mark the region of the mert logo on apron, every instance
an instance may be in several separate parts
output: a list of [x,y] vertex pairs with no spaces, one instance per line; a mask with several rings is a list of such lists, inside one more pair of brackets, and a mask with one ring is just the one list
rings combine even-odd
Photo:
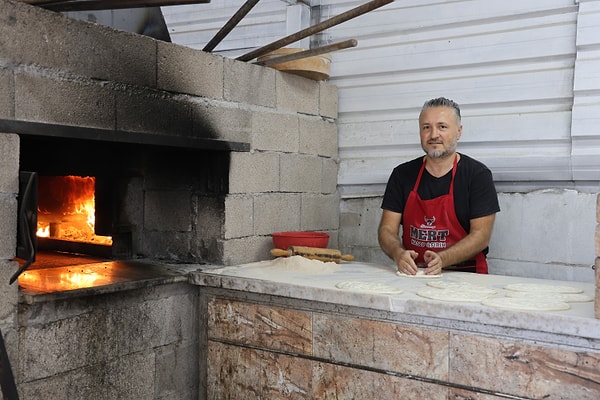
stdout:
[[[425,166],[425,160],[421,167],[415,184],[408,197],[403,214],[403,243],[406,248],[417,252],[418,256],[415,262],[419,265],[425,264],[423,257],[425,250],[441,251],[453,245],[468,234],[460,223],[456,215],[454,204],[454,179],[456,172],[458,160],[458,155],[454,161],[449,193],[429,200],[422,200],[417,192]],[[482,252],[473,259],[478,273],[487,273],[487,263]]]
[[412,244],[416,247],[434,249],[445,249],[447,244],[446,240],[450,232],[448,229],[434,229],[437,227],[434,224],[436,220],[435,216],[429,218],[424,215],[425,224],[421,224],[420,227],[410,226],[410,239]]

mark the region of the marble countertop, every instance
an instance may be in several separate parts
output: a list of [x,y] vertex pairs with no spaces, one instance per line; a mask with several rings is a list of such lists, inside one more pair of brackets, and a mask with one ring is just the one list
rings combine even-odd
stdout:
[[[570,303],[570,309],[562,311],[518,311],[490,307],[474,302],[456,302],[433,300],[416,295],[418,291],[427,287],[427,282],[433,279],[447,281],[466,282],[495,289],[499,292],[493,297],[504,297],[506,293],[505,285],[515,283],[530,283],[566,286],[578,288],[589,297],[594,298],[595,288],[593,283],[559,281],[496,275],[486,275],[451,271],[445,272],[440,278],[419,278],[398,276],[392,266],[358,262],[324,263],[312,260],[310,265],[303,262],[302,266],[294,266],[292,262],[278,259],[230,267],[206,268],[190,273],[190,282],[198,285],[280,296],[297,299],[353,306],[401,315],[440,321],[447,326],[510,336],[523,332],[523,337],[534,341],[551,335],[550,341],[576,346],[596,348],[600,343],[600,321],[594,317],[594,301],[575,303]],[[354,281],[379,283],[402,290],[401,294],[378,294],[339,289],[335,285],[344,281]]]

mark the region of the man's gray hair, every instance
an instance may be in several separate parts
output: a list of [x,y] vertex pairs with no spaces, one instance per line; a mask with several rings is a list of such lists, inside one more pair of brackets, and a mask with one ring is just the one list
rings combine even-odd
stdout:
[[442,97],[432,99],[425,102],[421,110],[421,113],[429,108],[436,107],[448,107],[452,109],[457,117],[458,121],[461,122],[461,117],[460,108],[458,104],[452,100]]

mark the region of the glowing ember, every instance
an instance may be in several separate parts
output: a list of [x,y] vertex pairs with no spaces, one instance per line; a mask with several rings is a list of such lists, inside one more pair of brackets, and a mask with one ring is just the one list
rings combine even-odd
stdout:
[[95,219],[95,177],[68,176],[39,176],[38,223],[37,236],[54,238],[63,240],[112,245],[112,238],[108,236],[99,236],[94,233]]

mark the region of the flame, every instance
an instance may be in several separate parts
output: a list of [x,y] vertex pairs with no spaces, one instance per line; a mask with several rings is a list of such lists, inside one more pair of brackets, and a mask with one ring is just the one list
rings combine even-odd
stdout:
[[87,242],[102,244],[112,244],[112,237],[96,235],[94,230],[95,226],[95,177],[69,176],[39,176],[38,224],[37,236],[57,238],[64,240]]
[[41,237],[49,237],[50,235],[49,231],[50,229],[49,225],[45,227],[38,227],[36,234],[36,236]]

